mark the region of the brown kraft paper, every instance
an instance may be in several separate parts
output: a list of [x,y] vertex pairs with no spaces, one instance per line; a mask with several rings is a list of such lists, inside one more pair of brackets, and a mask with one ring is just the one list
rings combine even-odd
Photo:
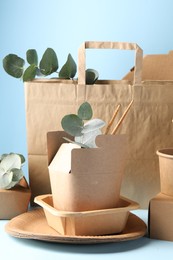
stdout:
[[[129,154],[121,191],[122,195],[140,203],[140,207],[147,207],[150,199],[159,192],[160,188],[158,159],[156,153],[159,148],[173,145],[172,113],[173,109],[173,83],[172,79],[166,80],[155,80],[146,79],[141,82],[142,62],[142,51],[137,44],[104,42],[85,42],[79,49],[78,81],[64,80],[36,80],[25,83],[26,107],[27,134],[29,161],[29,172],[31,183],[32,197],[42,194],[50,193],[50,186],[47,166],[47,159],[46,136],[47,132],[61,130],[61,120],[64,115],[71,113],[76,113],[79,105],[87,100],[92,106],[94,113],[93,117],[101,118],[108,123],[117,105],[121,103],[121,109],[117,117],[117,121],[133,97],[134,101],[131,109],[118,132],[118,134],[126,134],[127,136]],[[119,81],[113,80],[99,80],[93,85],[85,85],[85,75],[84,71],[85,65],[85,48],[102,48],[135,50],[135,71],[133,81],[125,79]],[[168,65],[164,64],[165,68]]]

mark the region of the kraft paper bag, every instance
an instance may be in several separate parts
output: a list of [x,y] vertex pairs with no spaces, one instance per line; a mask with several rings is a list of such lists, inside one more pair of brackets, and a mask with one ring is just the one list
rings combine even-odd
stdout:
[[[133,111],[124,123],[123,127],[129,126],[129,135],[132,136],[132,131],[134,136],[131,141],[130,148],[134,146],[135,155],[131,155],[127,169],[122,189],[123,193],[127,194],[127,185],[132,178],[134,184],[129,189],[128,193],[131,197],[135,197],[138,192],[138,197],[142,207],[147,207],[147,203],[150,197],[152,199],[160,190],[160,184],[159,161],[156,151],[163,148],[173,147],[173,125],[172,121],[173,115],[173,51],[171,51],[167,54],[153,54],[147,55],[143,58],[142,75],[142,81],[140,86],[134,92],[134,100]],[[133,68],[123,79],[128,80],[132,80],[134,75]],[[134,126],[131,122],[135,122]],[[133,140],[136,143],[133,145]]]
[[[157,80],[166,81],[173,80],[173,51],[171,51],[167,54],[155,54],[145,55],[143,59],[142,72],[142,81],[159,81]],[[123,78],[123,79],[128,80],[132,80],[134,76],[133,70],[135,69],[133,67],[130,72],[126,75]]]
[[[79,105],[87,100],[92,106],[94,113],[93,117],[101,118],[108,123],[117,105],[121,103],[121,109],[117,117],[118,120],[132,99],[134,99],[133,105],[122,125],[117,133],[127,135],[129,151],[128,160],[121,191],[122,195],[127,197],[139,203],[141,207],[148,207],[148,202],[160,189],[158,159],[156,155],[156,150],[163,146],[169,146],[173,145],[172,115],[173,107],[173,83],[171,80],[167,81],[157,80],[152,81],[150,80],[141,81],[142,64],[143,60],[141,48],[137,44],[113,42],[85,42],[80,46],[78,55],[79,59],[78,64],[78,81],[46,79],[42,80],[35,80],[25,83],[26,105],[27,136],[28,142],[29,168],[30,184],[33,198],[41,194],[50,193],[50,184],[48,174],[47,163],[46,132],[61,130],[61,120],[64,115],[71,113],[76,113]],[[124,79],[119,81],[113,80],[99,80],[93,85],[85,85],[85,48],[102,49],[112,49],[135,50],[135,67],[133,80]]]

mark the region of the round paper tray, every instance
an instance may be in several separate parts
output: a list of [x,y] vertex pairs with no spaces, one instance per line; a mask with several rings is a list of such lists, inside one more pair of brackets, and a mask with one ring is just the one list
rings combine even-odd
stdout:
[[137,239],[145,235],[147,228],[145,223],[138,217],[130,212],[126,226],[122,233],[113,235],[95,236],[71,236],[61,235],[52,228],[48,226],[44,213],[42,209],[36,209],[20,215],[14,218],[7,223],[5,227],[6,232],[11,235],[18,238],[29,239],[41,240],[51,242],[60,243],[83,244],[101,243],[112,242],[117,242],[130,240]]

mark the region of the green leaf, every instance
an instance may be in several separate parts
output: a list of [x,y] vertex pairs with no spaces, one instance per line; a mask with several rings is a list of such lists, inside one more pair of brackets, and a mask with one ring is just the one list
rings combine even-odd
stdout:
[[95,83],[97,80],[99,76],[99,74],[96,70],[92,69],[87,69],[86,72],[86,84],[90,85]]
[[20,169],[13,168],[11,171],[13,174],[12,181],[15,182],[16,182],[15,185],[17,183],[23,178],[23,174],[24,175],[22,170]]
[[75,144],[76,144],[82,147],[83,148],[90,148],[88,146],[82,143],[76,142],[68,138],[64,137],[62,138],[69,142]]
[[9,171],[13,168],[15,168],[20,169],[21,167],[21,160],[19,155],[15,154],[7,154],[9,155],[5,156],[1,162],[1,165],[5,171]]
[[62,128],[68,133],[73,136],[78,136],[82,135],[81,132],[83,128],[83,122],[78,116],[74,114],[72,114],[64,116],[61,122]]
[[105,122],[103,120],[99,119],[93,119],[85,123],[82,131],[83,134],[91,132],[101,128],[105,126]]
[[40,62],[40,69],[42,74],[47,76],[48,75],[52,74],[52,73],[57,71],[58,67],[58,60],[57,56],[55,52],[52,48],[47,48],[43,55],[43,56]]
[[61,69],[59,73],[59,77],[62,78],[63,78],[67,79],[74,78],[75,75],[77,70],[77,67],[75,62],[71,55],[72,54],[69,54],[66,62]]
[[25,159],[23,155],[19,154],[12,153],[8,154],[5,154],[0,157],[3,158],[0,163],[0,188],[7,189],[9,189],[15,186],[20,180],[23,176],[24,175],[22,170],[21,167],[24,162]]
[[4,158],[9,154],[3,154],[1,155],[0,156],[0,163],[3,159]]
[[0,189],[7,189],[11,187],[9,186],[12,181],[13,174],[10,170],[10,172],[8,172],[2,175],[0,175]]
[[46,75],[43,75],[38,67],[37,66],[36,72],[36,76],[40,77],[44,77]]
[[24,164],[25,162],[25,157],[21,154],[17,154],[19,155],[21,160],[21,164]]
[[101,133],[100,129],[98,129],[93,131],[92,131],[85,134],[82,135],[84,136],[75,137],[75,142],[79,143],[83,143],[83,145],[86,145],[88,147],[93,148],[97,147],[95,143],[96,136],[100,135]]
[[24,72],[23,76],[23,80],[24,82],[27,81],[33,80],[35,78],[37,70],[37,67],[33,64],[29,66]]
[[26,51],[28,52],[26,54],[27,60],[27,61],[31,66],[31,64],[35,64],[37,67],[38,63],[38,57],[37,53],[35,49],[30,49]]
[[14,54],[10,54],[6,56],[3,60],[3,67],[6,72],[10,75],[16,78],[21,78],[23,74],[23,72],[25,61],[21,58]]
[[21,154],[16,153],[18,154],[15,153],[10,153],[8,154],[4,154],[0,155],[0,162],[6,157],[9,155],[15,155],[19,156],[21,160],[21,164],[24,164],[26,160],[25,161],[25,157]]
[[88,120],[92,118],[93,112],[91,106],[88,102],[84,102],[79,108],[78,110],[78,114],[79,118],[81,118],[83,120]]

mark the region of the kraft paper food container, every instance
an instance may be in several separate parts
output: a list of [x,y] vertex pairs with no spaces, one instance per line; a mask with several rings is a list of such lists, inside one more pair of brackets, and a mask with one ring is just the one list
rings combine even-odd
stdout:
[[161,193],[162,193],[169,196],[173,196],[173,148],[164,148],[166,149],[161,149],[156,152],[159,158],[159,162],[160,178],[160,187]]
[[153,239],[165,240],[169,241],[173,241],[173,197],[171,196],[166,195],[162,193],[158,193],[155,197],[150,200],[149,207],[148,225],[149,229],[149,237]]
[[[66,142],[66,144],[62,136],[66,136],[64,131],[56,131],[47,133],[48,157],[48,165],[53,201],[53,205],[57,210],[70,211],[74,211],[76,212],[81,211],[98,210],[108,208],[113,208],[117,207],[119,200],[121,187],[127,155],[127,142],[126,135],[99,135],[96,139],[97,148],[79,149],[78,148],[72,149],[71,154],[69,152],[65,153],[67,151],[67,147],[73,145]],[[65,147],[63,151],[65,155],[62,160],[62,153],[58,164],[54,163],[54,159],[59,152],[62,151],[62,146]],[[69,169],[65,170],[67,165],[69,165]]]
[[4,219],[8,220],[27,211],[31,196],[31,191],[25,178],[22,178],[18,185],[8,190],[0,189],[0,219]]
[[47,221],[48,225],[55,229],[59,233],[63,235],[99,235],[114,234],[122,232],[126,224],[129,215],[129,211],[139,208],[139,204],[135,202],[125,198],[121,197],[119,201],[119,207],[117,208],[88,211],[75,212],[61,211],[58,210],[53,207],[52,195],[49,194],[45,195],[36,196],[34,202],[43,207]]

